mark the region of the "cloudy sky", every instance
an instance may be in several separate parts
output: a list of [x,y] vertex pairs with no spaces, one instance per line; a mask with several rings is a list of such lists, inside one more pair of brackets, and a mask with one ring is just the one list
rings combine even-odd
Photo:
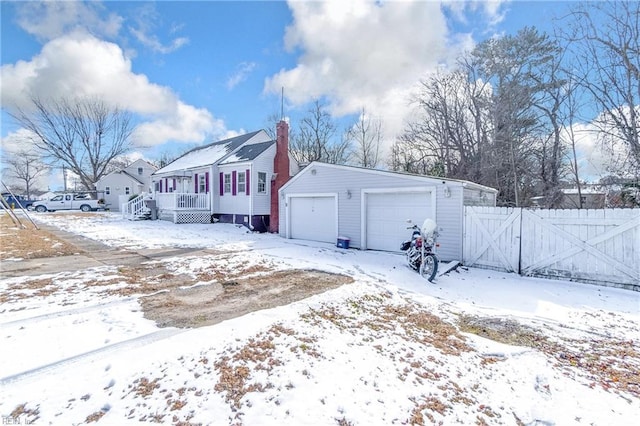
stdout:
[[286,1],[100,2],[55,1],[37,2],[2,2],[1,59],[2,135],[4,148],[20,140],[20,131],[5,112],[17,105],[23,105],[32,94],[44,97],[73,94],[98,96],[135,114],[138,122],[133,138],[137,154],[153,160],[163,153],[178,153],[191,146],[268,126],[268,116],[280,113],[282,88],[285,94],[284,111],[294,121],[308,110],[310,103],[319,98],[325,102],[336,119],[348,124],[362,109],[383,120],[387,144],[392,142],[410,111],[408,98],[423,75],[453,62],[459,52],[495,34],[514,33],[525,25],[536,25],[540,30],[550,29],[550,19],[566,10],[567,3],[530,1],[377,1],[358,0],[317,2],[294,0]]

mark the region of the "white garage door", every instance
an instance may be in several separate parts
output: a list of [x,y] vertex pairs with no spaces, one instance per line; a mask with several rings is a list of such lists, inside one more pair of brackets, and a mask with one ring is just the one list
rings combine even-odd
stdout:
[[379,193],[366,194],[366,249],[389,251],[399,251],[402,241],[409,239],[412,232],[408,229],[407,219],[411,219],[416,224],[421,225],[425,219],[432,216],[431,192],[421,192]]
[[289,199],[290,238],[334,243],[336,243],[337,232],[336,229],[336,205],[335,197],[331,196],[316,196],[312,197],[293,197]]

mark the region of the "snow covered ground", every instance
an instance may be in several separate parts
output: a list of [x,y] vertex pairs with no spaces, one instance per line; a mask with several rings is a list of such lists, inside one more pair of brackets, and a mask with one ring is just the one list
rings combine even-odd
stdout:
[[[194,329],[160,328],[144,317],[138,295],[117,292],[128,285],[117,266],[44,276],[0,279],[0,413],[4,420],[59,425],[90,423],[117,425],[151,422],[176,424],[317,425],[461,424],[636,425],[640,404],[640,293],[585,284],[530,278],[480,269],[456,270],[429,283],[405,266],[401,255],[340,249],[328,244],[290,240],[267,234],[253,234],[230,224],[178,225],[161,221],[132,222],[106,212],[86,217],[61,213],[34,215],[36,220],[121,248],[136,250],[169,247],[202,247],[235,256],[174,257],[155,262],[166,268],[189,275],[207,268],[235,268],[243,264],[268,264],[271,269],[312,269],[352,276],[355,282],[286,306],[255,312],[211,326]],[[500,343],[485,336],[497,335],[514,335],[518,344]]]

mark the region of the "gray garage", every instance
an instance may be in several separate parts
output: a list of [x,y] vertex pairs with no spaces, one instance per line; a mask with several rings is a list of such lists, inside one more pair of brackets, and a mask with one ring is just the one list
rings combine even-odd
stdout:
[[480,205],[495,206],[497,190],[470,182],[323,163],[313,162],[303,169],[279,190],[279,234],[287,238],[335,243],[340,236],[350,238],[350,247],[371,250],[398,251],[402,241],[408,237],[407,218],[420,225],[427,218],[435,218],[438,225],[440,246],[438,250],[442,261],[462,259],[463,214],[465,205]]

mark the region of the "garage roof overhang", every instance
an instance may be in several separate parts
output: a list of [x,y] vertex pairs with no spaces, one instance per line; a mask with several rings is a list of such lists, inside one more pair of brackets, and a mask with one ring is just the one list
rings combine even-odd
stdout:
[[489,192],[498,193],[496,189],[472,182],[468,181],[455,179],[424,175],[420,175],[408,173],[373,169],[355,166],[339,165],[314,161],[305,167],[282,187],[279,191],[284,191],[298,179],[302,176],[308,173],[315,174],[314,169],[319,168],[339,169],[348,170],[353,170],[364,173],[374,174],[388,176],[394,175],[403,177],[432,185],[434,184],[434,180],[444,183],[451,183],[459,185],[466,188],[475,189]]

